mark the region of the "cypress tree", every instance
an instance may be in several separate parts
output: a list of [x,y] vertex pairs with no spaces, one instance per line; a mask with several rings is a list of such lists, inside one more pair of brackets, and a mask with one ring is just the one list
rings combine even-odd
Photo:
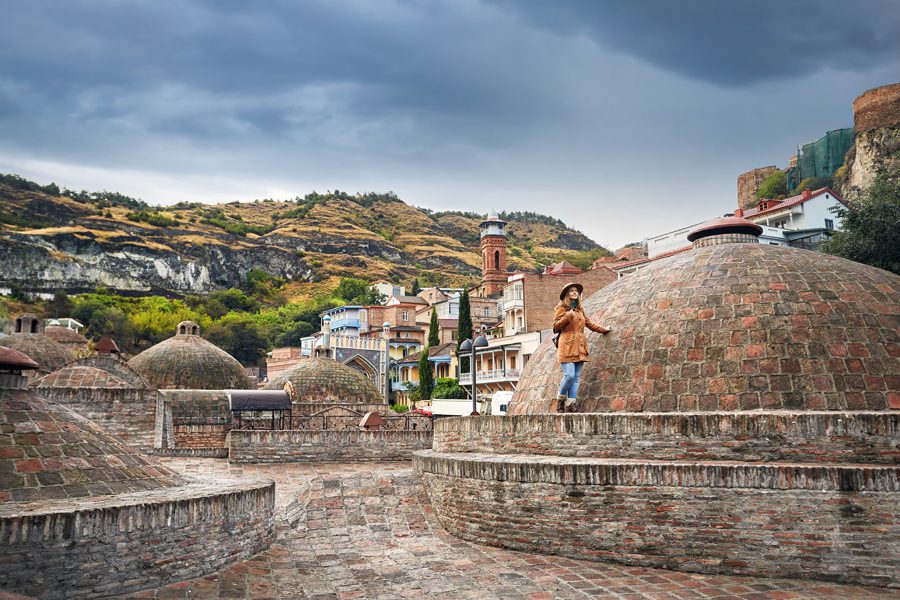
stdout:
[[[459,346],[465,339],[473,339],[473,328],[468,290],[464,289],[460,299],[459,316],[458,320],[457,351],[459,353]],[[459,373],[468,373],[470,369],[469,364],[469,355],[464,356],[459,356]]]
[[426,346],[422,352],[418,363],[419,377],[419,389],[421,400],[425,401],[430,399],[432,390],[434,386],[434,381],[431,369],[430,361],[428,360],[429,354],[429,347]]
[[436,347],[440,344],[439,329],[438,319],[436,309],[433,308],[430,322],[428,340],[428,346],[432,347]]

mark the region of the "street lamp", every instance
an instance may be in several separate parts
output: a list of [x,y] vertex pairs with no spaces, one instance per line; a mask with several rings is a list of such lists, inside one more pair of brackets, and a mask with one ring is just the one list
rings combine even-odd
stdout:
[[471,353],[470,361],[471,383],[471,390],[473,406],[473,410],[470,416],[476,416],[479,414],[477,408],[476,378],[475,359],[477,349],[489,346],[487,339],[482,335],[477,337],[473,343],[471,339],[464,340],[460,346],[460,351]]

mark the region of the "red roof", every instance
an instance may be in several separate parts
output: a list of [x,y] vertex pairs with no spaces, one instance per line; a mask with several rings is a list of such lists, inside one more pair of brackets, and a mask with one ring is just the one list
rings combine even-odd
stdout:
[[544,273],[547,274],[557,275],[570,274],[581,274],[582,270],[579,268],[566,261],[563,261],[546,267]]
[[847,204],[842,198],[829,188],[825,187],[812,191],[805,190],[806,194],[802,193],[782,200],[760,199],[760,202],[765,201],[769,203],[768,207],[764,209],[755,208],[744,210],[742,216],[745,218],[750,218],[777,211],[804,203],[825,193],[833,195],[837,200],[846,205]]
[[35,361],[25,354],[9,347],[0,346],[0,368],[11,369],[38,369],[39,365]]

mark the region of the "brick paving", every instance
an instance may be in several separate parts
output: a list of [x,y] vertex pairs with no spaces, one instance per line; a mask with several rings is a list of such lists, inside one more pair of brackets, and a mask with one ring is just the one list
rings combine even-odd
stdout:
[[305,519],[280,525],[278,539],[269,550],[214,575],[132,595],[130,598],[231,598],[247,599],[288,598],[330,600],[365,598],[394,599],[405,598],[516,599],[539,600],[579,598],[644,599],[737,598],[745,600],[819,598],[897,598],[896,590],[795,580],[701,575],[508,551],[460,541],[446,533],[435,518],[417,475],[408,463],[337,465],[232,465],[217,459],[164,459],[167,465],[187,475],[193,472],[273,477],[277,482],[277,504],[282,509],[307,489],[310,497]]

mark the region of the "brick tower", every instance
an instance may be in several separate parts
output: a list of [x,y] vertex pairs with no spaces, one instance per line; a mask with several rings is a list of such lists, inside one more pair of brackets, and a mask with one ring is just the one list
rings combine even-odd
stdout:
[[501,291],[507,282],[507,233],[505,229],[507,222],[502,220],[495,214],[491,214],[480,225],[481,250],[482,258],[482,274],[481,291],[485,297]]

